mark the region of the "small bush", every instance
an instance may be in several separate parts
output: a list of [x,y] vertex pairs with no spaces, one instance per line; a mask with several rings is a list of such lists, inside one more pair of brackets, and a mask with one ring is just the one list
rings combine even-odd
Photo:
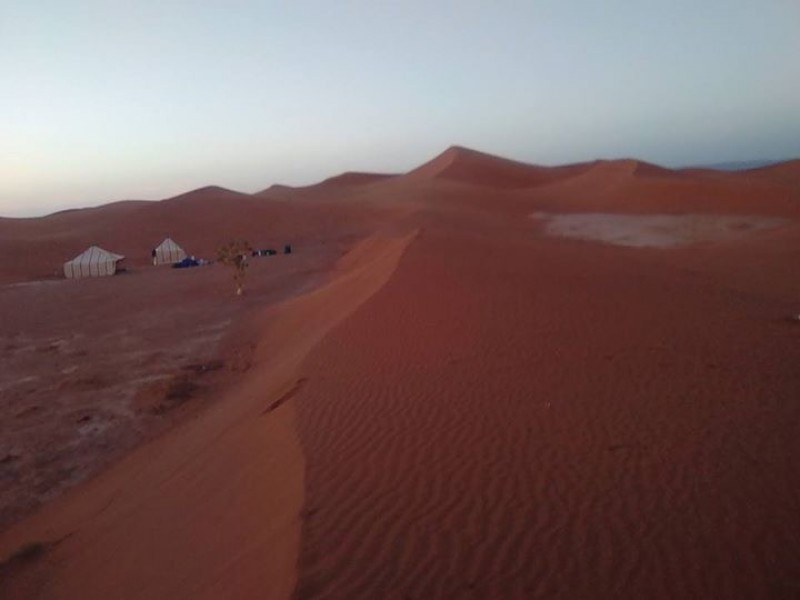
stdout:
[[234,268],[234,272],[233,277],[236,288],[237,295],[242,295],[246,271],[249,265],[247,258],[251,255],[253,250],[249,243],[243,240],[229,242],[229,243],[219,248],[217,252],[217,259],[222,263]]

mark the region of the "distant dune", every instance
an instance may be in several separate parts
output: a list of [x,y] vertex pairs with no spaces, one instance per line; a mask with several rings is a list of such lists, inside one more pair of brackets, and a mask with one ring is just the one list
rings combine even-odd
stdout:
[[[272,186],[254,195],[209,186],[157,202],[125,202],[31,219],[0,219],[0,430],[0,597],[16,599],[419,598],[791,598],[800,580],[798,498],[800,315],[800,160],[735,172],[706,169],[669,169],[628,158],[552,167],[531,165],[455,146],[405,174],[344,173],[307,187]],[[234,295],[231,269],[219,264],[182,270],[151,266],[150,249],[168,235],[197,257],[213,258],[217,247],[233,239],[294,252],[250,259],[244,296]],[[65,281],[60,266],[92,243],[125,255],[128,272],[114,277]]]
[[339,175],[326,179],[321,182],[307,186],[294,187],[280,184],[275,184],[255,194],[258,197],[285,200],[307,200],[320,199],[328,197],[333,188],[337,190],[340,195],[343,191],[383,181],[394,177],[393,175],[361,172],[346,172]]
[[699,165],[693,168],[709,169],[728,171],[737,171],[755,169],[785,162],[781,160],[772,160],[763,159],[759,160],[737,161]]
[[346,172],[339,175],[324,180],[320,185],[332,185],[355,186],[373,183],[395,176],[391,174],[385,174],[358,172]]
[[588,167],[584,165],[569,165],[561,167],[543,167],[510,160],[457,146],[452,146],[433,159],[408,173],[407,177],[418,179],[439,178],[488,187],[509,188],[521,188],[532,187],[576,174]]
[[597,173],[601,173],[607,176],[618,176],[622,175],[626,176],[663,177],[676,177],[681,173],[664,167],[650,163],[633,159],[616,159],[614,160],[599,160],[591,163],[591,170]]
[[745,174],[758,177],[768,178],[778,183],[796,186],[800,185],[800,158],[795,160],[787,161],[745,171]]

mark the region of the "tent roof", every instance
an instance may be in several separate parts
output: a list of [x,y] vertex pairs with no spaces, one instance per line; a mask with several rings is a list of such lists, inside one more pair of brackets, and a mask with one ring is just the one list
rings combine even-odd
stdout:
[[97,246],[92,246],[68,262],[77,263],[92,263],[123,260],[126,256],[107,251]]
[[157,249],[161,248],[166,249],[182,249],[174,240],[167,236],[157,247]]

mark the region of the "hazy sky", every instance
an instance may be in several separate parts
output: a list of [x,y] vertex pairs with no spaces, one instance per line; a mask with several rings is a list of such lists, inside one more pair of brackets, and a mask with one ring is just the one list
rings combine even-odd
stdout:
[[543,0],[474,2],[467,0],[170,1],[0,0],[0,216],[36,215],[69,206],[83,206],[123,199],[158,199],[212,183],[252,193],[273,183],[307,184],[348,169],[398,172],[410,169],[455,143],[542,165],[627,155],[669,165],[800,156],[800,3],[796,0]]

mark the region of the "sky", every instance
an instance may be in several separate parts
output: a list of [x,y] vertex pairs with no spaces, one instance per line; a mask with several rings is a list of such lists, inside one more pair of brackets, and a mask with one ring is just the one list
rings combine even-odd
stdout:
[[633,157],[668,166],[800,157],[800,3],[796,0],[485,0],[291,0],[287,1],[135,0],[0,0],[0,216],[27,216],[126,199],[161,199],[212,183],[250,193],[277,183],[303,186],[347,170],[405,172],[455,144],[519,160],[549,165],[601,158]]

